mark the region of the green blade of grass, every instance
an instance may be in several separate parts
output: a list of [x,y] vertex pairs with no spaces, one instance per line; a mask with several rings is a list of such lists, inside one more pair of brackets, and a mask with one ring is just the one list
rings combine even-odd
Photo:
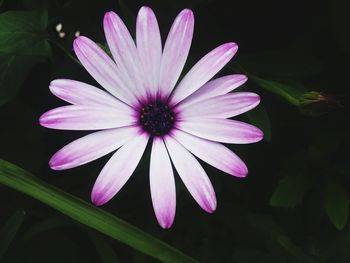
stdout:
[[178,250],[122,220],[105,211],[94,206],[59,189],[43,182],[28,172],[17,166],[6,161],[0,159],[0,183],[30,196],[55,209],[75,220],[138,250],[163,262],[176,263],[188,263],[197,261]]

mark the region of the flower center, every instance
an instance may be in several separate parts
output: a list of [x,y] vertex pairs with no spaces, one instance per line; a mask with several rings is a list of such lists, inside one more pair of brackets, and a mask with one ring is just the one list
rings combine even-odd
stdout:
[[169,107],[167,103],[163,101],[159,100],[154,101],[149,103],[143,106],[140,111],[140,123],[145,131],[146,131],[152,135],[161,136],[166,134],[173,128],[175,120],[175,113]]

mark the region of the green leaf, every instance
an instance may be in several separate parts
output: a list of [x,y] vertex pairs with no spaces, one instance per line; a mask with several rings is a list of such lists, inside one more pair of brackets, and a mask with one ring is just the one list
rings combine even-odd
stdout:
[[326,186],[325,197],[324,204],[327,215],[334,226],[339,230],[343,229],[346,224],[348,220],[348,197],[345,189],[339,183],[329,181]]
[[270,199],[270,205],[275,207],[290,208],[294,208],[302,202],[303,197],[306,192],[310,189],[312,181],[310,177],[304,176],[287,176],[281,180],[278,185]]
[[19,167],[6,161],[0,159],[0,183],[26,194],[48,205],[75,220],[113,238],[163,262],[181,263],[194,262],[198,262],[176,249],[135,227],[105,211],[94,206],[59,189],[43,182],[26,171]]
[[0,259],[1,259],[7,250],[22,224],[24,219],[25,213],[25,211],[16,211],[8,220],[4,226],[0,229]]
[[264,133],[264,138],[267,142],[271,140],[271,123],[265,107],[265,106],[261,104],[251,111],[247,112],[246,114],[250,122],[254,125],[261,129]]
[[89,231],[89,234],[90,238],[95,246],[101,261],[101,263],[119,263],[120,261],[115,253],[115,252],[111,246],[105,239],[105,238],[97,233],[92,232],[94,231]]
[[19,91],[31,68],[36,62],[37,64],[38,59],[34,57],[25,56],[21,56],[13,54],[0,54],[0,106],[4,104],[8,101],[15,97]]
[[300,89],[300,85],[296,83],[289,83],[287,84],[280,82],[269,80],[263,79],[259,77],[251,75],[249,75],[252,80],[261,87],[267,91],[275,94],[278,95],[286,100],[291,104],[297,106],[299,106],[301,97],[306,91]]
[[50,56],[51,52],[49,43],[47,41],[46,26],[47,28],[47,15],[46,11],[9,11],[4,13],[0,14],[0,52],[14,54],[40,56]]

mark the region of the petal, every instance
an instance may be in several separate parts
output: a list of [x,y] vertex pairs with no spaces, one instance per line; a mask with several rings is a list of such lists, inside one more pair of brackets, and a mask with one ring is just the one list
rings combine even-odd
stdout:
[[246,112],[252,109],[258,105],[260,101],[260,98],[257,94],[249,92],[235,92],[237,93],[226,94],[196,102],[196,103],[184,105],[181,104],[176,107],[176,111],[179,111],[179,117],[185,119],[187,118],[200,116],[208,118],[228,118],[233,117]]
[[252,143],[260,141],[263,137],[263,132],[259,129],[252,125],[242,122],[234,120],[226,119],[195,118],[195,119],[180,120],[177,124],[177,128],[193,135],[209,140],[221,142],[226,143],[243,144]]
[[97,159],[117,149],[123,145],[130,137],[135,135],[135,127],[129,127],[125,127],[100,131],[93,133],[78,139],[72,142],[65,146],[60,150],[53,155],[49,162],[51,169],[58,170],[63,170],[73,168],[87,163]]
[[216,198],[214,190],[210,181],[204,170],[200,164],[193,155],[174,139],[168,136],[164,138],[169,154],[174,165],[178,173],[186,187],[196,201],[201,207],[204,210],[210,213],[216,209]]
[[202,160],[222,171],[234,176],[240,177],[244,177],[247,175],[248,171],[247,167],[243,161],[235,154],[229,149],[223,145],[219,143],[203,139],[189,134],[176,129],[172,131],[172,136],[179,142],[189,151]]
[[175,19],[173,23],[164,46],[161,63],[159,87],[161,92],[164,96],[168,96],[173,89],[182,71],[188,56],[192,40],[193,33],[194,29],[194,17],[192,11],[188,9],[183,9],[178,15]]
[[242,85],[247,81],[247,76],[238,74],[232,74],[234,75],[229,75],[218,78],[210,81],[203,85],[202,87],[180,102],[179,104],[190,104],[206,99],[217,96],[226,94],[237,88]]
[[39,121],[41,125],[45,127],[54,129],[71,130],[94,130],[115,128],[120,127],[132,125],[135,123],[135,118],[133,117],[131,112],[127,114],[116,109],[105,107],[75,105],[70,105],[53,109],[45,113],[40,117]]
[[51,82],[49,88],[52,93],[59,98],[72,104],[79,105],[100,105],[115,108],[122,111],[128,112],[131,110],[128,105],[120,101],[111,95],[104,91],[91,85],[78,81],[67,79],[56,79]]
[[152,201],[154,210],[158,221],[162,228],[170,228],[173,222],[175,216],[176,204],[176,196],[174,176],[170,159],[163,141],[161,137],[154,137],[150,161],[150,185]]
[[139,11],[137,18],[136,35],[137,47],[142,66],[144,70],[146,81],[146,86],[152,91],[152,95],[156,95],[158,87],[160,67],[162,52],[162,46],[160,32],[156,17],[152,10],[148,7],[143,6]]
[[237,51],[238,47],[235,43],[226,43],[216,48],[210,52],[194,65],[192,68],[185,76],[178,85],[172,94],[171,99],[172,103],[176,104],[190,95],[197,90],[223,68],[231,59]]
[[127,28],[121,19],[116,13],[112,12],[107,12],[104,17],[104,30],[106,38],[109,48],[118,67],[124,78],[128,80],[127,82],[131,85],[129,87],[141,100],[143,95],[145,95],[145,90],[142,83],[143,76],[143,72],[140,66],[140,61],[138,53],[136,48],[135,43],[129,32]]
[[118,192],[124,185],[130,177],[136,168],[142,156],[147,144],[149,137],[148,135],[141,133],[139,135],[132,139],[127,143],[122,146],[111,158],[104,167],[98,177],[94,185],[91,196],[92,201],[95,205],[99,206],[104,204],[110,200],[114,196],[118,193]]
[[95,80],[109,92],[116,97],[121,100],[130,105],[136,104],[136,98],[134,94],[127,87],[127,83],[122,79],[121,74],[116,65],[110,57],[95,43],[87,37],[80,36],[75,39],[73,44],[74,50],[78,58],[82,64]]

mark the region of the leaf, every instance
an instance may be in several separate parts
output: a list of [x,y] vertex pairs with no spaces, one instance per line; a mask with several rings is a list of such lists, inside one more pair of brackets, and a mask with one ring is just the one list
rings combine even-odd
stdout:
[[285,99],[291,104],[295,106],[299,106],[301,97],[305,92],[305,90],[301,90],[299,85],[296,83],[289,83],[287,84],[280,82],[269,80],[263,79],[259,77],[251,75],[249,75],[252,80],[261,87],[265,89],[266,91],[274,93]]
[[311,187],[312,179],[306,176],[287,176],[280,180],[278,185],[270,199],[270,205],[275,207],[290,208],[294,208],[301,203],[304,195]]
[[250,122],[254,125],[261,129],[264,133],[264,139],[269,142],[271,139],[271,123],[265,107],[264,105],[260,104],[254,109],[246,113],[247,116]]
[[120,261],[115,253],[115,252],[111,246],[105,239],[105,238],[97,233],[92,232],[94,231],[89,231],[89,236],[95,246],[101,261],[101,263],[119,263]]
[[5,185],[18,191],[26,194],[48,205],[75,220],[113,238],[163,262],[179,263],[198,262],[178,250],[146,233],[139,229],[105,211],[67,193],[53,186],[46,184],[23,169],[8,162],[0,159],[0,183]]
[[51,56],[51,51],[50,46],[47,40],[46,30],[48,17],[46,11],[10,11],[0,14],[0,52],[21,55],[44,56]]
[[335,182],[329,181],[326,186],[324,205],[328,217],[332,223],[338,230],[342,230],[346,224],[348,220],[348,204],[349,206],[348,197],[346,191],[341,185]]
[[4,226],[0,229],[0,259],[1,259],[7,250],[22,224],[24,219],[25,213],[25,211],[19,210],[21,211],[16,211],[8,220]]
[[38,58],[26,56],[21,56],[13,54],[0,54],[0,106],[4,104],[16,96],[19,91],[31,68],[34,64],[38,62]]

